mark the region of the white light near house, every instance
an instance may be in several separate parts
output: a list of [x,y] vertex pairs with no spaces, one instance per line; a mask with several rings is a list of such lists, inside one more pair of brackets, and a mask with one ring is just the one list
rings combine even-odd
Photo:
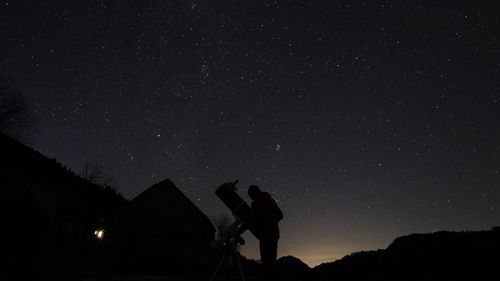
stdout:
[[103,239],[105,230],[103,229],[98,229],[94,231],[94,233],[97,239],[101,240]]

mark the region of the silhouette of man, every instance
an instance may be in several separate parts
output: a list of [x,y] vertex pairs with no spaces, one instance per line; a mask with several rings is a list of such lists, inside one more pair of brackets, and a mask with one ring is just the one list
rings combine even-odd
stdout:
[[283,214],[276,202],[267,192],[262,192],[259,187],[255,185],[251,185],[248,189],[248,195],[252,200],[251,207],[251,211],[252,230],[255,236],[259,239],[261,260],[263,267],[267,274],[273,274],[274,267],[277,257],[277,244],[280,237],[279,231],[278,222],[283,219]]

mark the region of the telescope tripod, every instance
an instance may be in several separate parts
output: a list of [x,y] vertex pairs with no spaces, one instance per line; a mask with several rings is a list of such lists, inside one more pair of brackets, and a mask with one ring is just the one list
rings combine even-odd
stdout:
[[232,255],[233,255],[237,265],[241,281],[246,281],[245,277],[244,275],[239,253],[237,250],[237,242],[233,241],[228,242],[230,250],[229,251],[225,251],[225,253],[222,257],[217,266],[210,280],[210,281],[214,281],[223,264],[227,261],[228,263],[231,256]]

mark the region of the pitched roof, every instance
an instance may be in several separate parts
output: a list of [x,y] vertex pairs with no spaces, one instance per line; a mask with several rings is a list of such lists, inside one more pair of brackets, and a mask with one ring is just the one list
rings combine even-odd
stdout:
[[200,222],[205,225],[208,229],[215,231],[215,230],[211,222],[205,214],[195,205],[192,202],[184,193],[177,188],[173,182],[168,179],[166,179],[150,187],[137,196],[131,201],[131,205],[135,208],[146,208],[153,211],[164,219],[171,221],[180,221],[185,222],[189,221],[194,222]]

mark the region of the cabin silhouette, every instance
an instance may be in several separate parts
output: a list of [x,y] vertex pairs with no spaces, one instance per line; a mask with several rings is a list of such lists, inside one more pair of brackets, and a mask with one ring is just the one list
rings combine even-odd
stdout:
[[168,178],[167,179],[152,186],[130,201],[126,208],[111,218],[106,230],[107,239],[109,239],[110,250],[119,267],[133,272],[164,273],[185,272],[189,270],[203,271],[211,267],[214,259],[214,254],[209,243],[214,239],[215,229],[208,217],[197,208]]
[[[0,255],[6,268],[0,272],[0,280],[70,280],[70,276],[103,272],[113,272],[120,273],[130,271],[147,273],[184,271],[189,269],[195,271],[212,268],[213,254],[210,245],[216,231],[210,221],[169,179],[152,186],[132,200],[127,200],[110,188],[91,183],[77,175],[56,161],[7,136],[0,134],[0,217],[5,228],[0,235]],[[93,232],[100,227],[105,229],[103,240],[97,238]]]

